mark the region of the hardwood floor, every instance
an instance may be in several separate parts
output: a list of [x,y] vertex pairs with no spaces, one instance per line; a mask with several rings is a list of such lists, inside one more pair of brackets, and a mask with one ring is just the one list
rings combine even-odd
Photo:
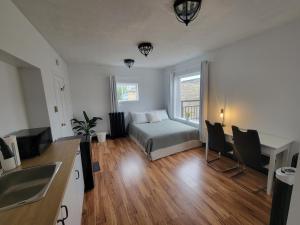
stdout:
[[[138,224],[147,225],[155,224],[184,225],[202,224],[243,225],[252,224],[257,225],[268,224],[271,202],[271,198],[264,193],[252,194],[244,189],[225,174],[218,172],[206,165],[204,150],[199,148],[187,151],[152,162],[148,161],[135,143],[128,138],[114,140],[109,140],[104,144],[93,144],[93,159],[100,162],[101,171],[95,174],[95,186],[94,190],[86,194],[83,212],[82,225]],[[251,185],[255,185],[260,182],[260,175],[252,170],[248,175],[252,179],[244,178],[239,181]],[[223,158],[220,167],[233,162]]]

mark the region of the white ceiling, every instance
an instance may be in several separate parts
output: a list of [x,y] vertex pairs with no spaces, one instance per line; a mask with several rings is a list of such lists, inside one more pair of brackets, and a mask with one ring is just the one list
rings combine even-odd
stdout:
[[[200,55],[204,52],[247,37],[292,20],[300,16],[300,0],[203,0],[202,8],[196,20],[187,27],[177,21],[172,8],[173,0],[25,0],[12,0],[24,14],[66,61],[72,63],[90,63],[114,65],[123,65],[123,58],[132,58],[136,60],[135,66],[162,68]],[[141,41],[151,41],[154,46],[154,51],[146,58],[137,51],[137,44]]]

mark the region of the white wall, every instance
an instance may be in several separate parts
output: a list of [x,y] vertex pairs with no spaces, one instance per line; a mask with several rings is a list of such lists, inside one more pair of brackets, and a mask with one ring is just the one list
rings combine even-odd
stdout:
[[28,128],[28,124],[26,112],[20,80],[17,68],[1,61],[0,62],[0,106],[1,110],[0,123],[0,137],[8,134],[15,131]]
[[49,118],[47,108],[43,84],[41,75],[41,71],[38,69],[24,68],[18,69],[20,76],[21,82],[27,115],[28,122],[29,128],[33,128],[46,127],[50,126]]
[[135,111],[142,111],[162,108],[164,103],[163,86],[163,78],[161,70],[151,69],[143,69],[135,68],[129,69],[125,67],[98,66],[96,65],[70,64],[69,68],[73,108],[74,112],[74,116],[80,118],[82,115],[82,111],[85,110],[91,116],[102,116],[105,120],[100,123],[96,130],[109,131],[108,113],[110,112],[109,77],[110,75],[114,75],[117,77],[117,81],[124,82],[137,82],[139,85],[139,93],[140,97],[138,102],[121,103],[119,110],[124,112]]
[[[0,3],[0,28],[1,32],[0,39],[0,49],[36,67],[41,69],[42,78],[44,86],[48,112],[52,131],[54,138],[58,138],[57,134],[60,127],[58,121],[57,116],[54,112],[55,101],[55,97],[53,85],[53,77],[55,73],[65,78],[66,84],[67,101],[66,112],[67,116],[70,120],[73,114],[71,103],[67,69],[66,65],[62,59],[34,27],[30,23],[10,0],[2,0]],[[60,63],[59,67],[55,64],[56,58]],[[2,110],[0,110],[0,117],[2,117]],[[70,134],[72,134],[71,129],[70,130]]]
[[[291,23],[273,29],[251,38],[240,41],[228,46],[209,52],[201,57],[177,65],[166,69],[165,82],[166,88],[168,85],[167,75],[172,71],[182,71],[199,66],[201,60],[210,60],[209,98],[209,119],[213,121],[219,121],[219,112],[222,107],[226,107],[225,113],[227,126],[236,125],[246,128],[251,128],[260,130],[267,133],[290,138],[296,140],[293,148],[293,152],[299,151],[300,135],[300,75],[299,71],[300,59],[300,19]],[[294,193],[292,207],[296,210],[291,210],[291,214],[290,224],[298,224],[296,218],[298,217],[297,212],[300,207],[300,172],[298,172],[298,178]]]
[[209,95],[209,119],[215,121],[219,120],[219,112],[222,107],[226,107],[226,122],[228,126],[234,124],[246,128],[252,128],[276,135],[291,138],[299,142],[295,144],[294,149],[297,149],[300,141],[300,107],[299,102],[300,94],[299,85],[300,81],[299,70],[300,59],[299,55],[300,49],[300,20],[292,23],[273,29],[251,38],[237,42],[234,44],[209,52],[201,57],[165,69],[165,85],[168,86],[168,82],[167,75],[172,71],[187,71],[193,68],[199,68],[201,60],[206,60],[210,61]]
[[299,68],[300,59],[299,55],[300,49],[300,21],[275,29],[255,37],[248,40],[242,41],[234,45],[214,51],[209,56],[211,62],[210,71],[210,103],[209,110],[211,119],[217,120],[220,108],[227,105],[227,117],[226,122],[229,124],[236,124],[243,127],[255,128],[268,133],[291,138],[300,142],[300,119],[299,121],[300,109],[299,100],[300,96],[299,83],[300,83]]

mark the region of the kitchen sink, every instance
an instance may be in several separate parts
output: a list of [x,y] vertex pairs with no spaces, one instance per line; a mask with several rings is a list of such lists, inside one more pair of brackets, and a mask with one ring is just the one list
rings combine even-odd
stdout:
[[6,210],[30,203],[35,202],[43,198],[46,194],[55,176],[61,165],[61,162],[56,162],[50,164],[27,168],[15,170],[11,172],[6,173],[0,176],[0,211]]

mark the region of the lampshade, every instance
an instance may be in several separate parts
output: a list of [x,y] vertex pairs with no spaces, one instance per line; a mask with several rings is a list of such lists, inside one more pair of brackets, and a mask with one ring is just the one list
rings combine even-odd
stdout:
[[186,24],[186,26],[192,21],[195,19],[201,7],[202,0],[175,0],[173,7],[178,20],[181,22]]
[[224,109],[221,109],[220,112],[220,118],[222,118],[223,120],[224,116]]

